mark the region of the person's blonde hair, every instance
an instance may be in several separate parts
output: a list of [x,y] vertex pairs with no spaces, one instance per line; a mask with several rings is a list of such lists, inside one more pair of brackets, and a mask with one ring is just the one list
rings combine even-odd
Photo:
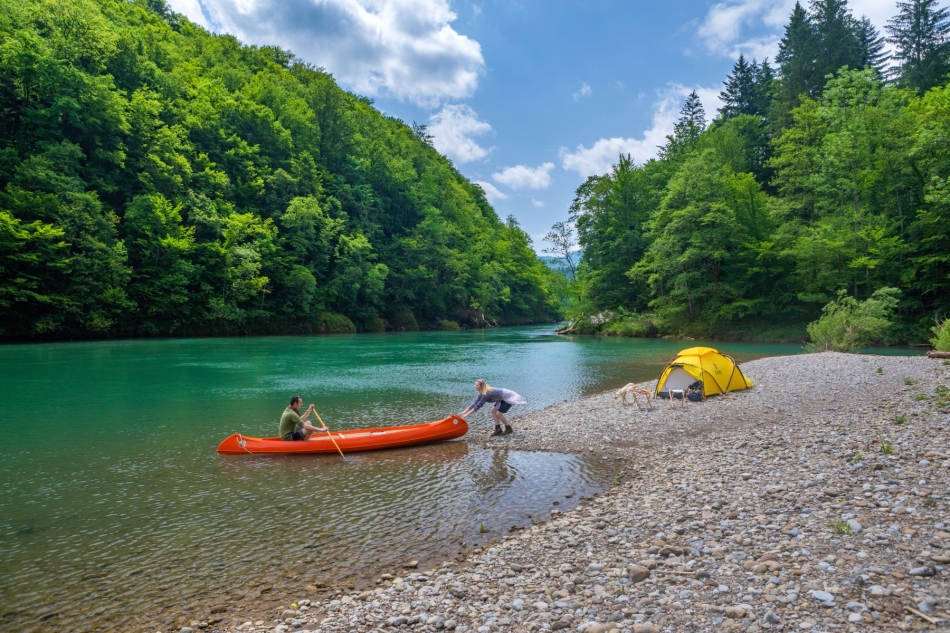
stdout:
[[475,384],[476,389],[482,396],[493,389],[484,379],[478,379]]

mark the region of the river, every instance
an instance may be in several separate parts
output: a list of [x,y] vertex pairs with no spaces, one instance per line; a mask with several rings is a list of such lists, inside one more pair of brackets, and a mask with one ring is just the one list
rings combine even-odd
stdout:
[[[517,430],[517,414],[654,376],[684,343],[678,341],[555,336],[550,326],[476,331],[339,336],[148,340],[0,346],[0,620],[5,630],[109,631],[166,628],[176,618],[220,602],[282,604],[323,584],[364,581],[382,569],[396,569],[411,558],[431,565],[549,514],[552,508],[571,509],[581,497],[609,486],[613,468],[593,457],[484,449],[461,442],[353,456],[345,462],[334,456],[271,457],[217,456],[215,445],[231,432],[270,436],[291,394],[301,394],[333,429],[417,423],[460,411],[474,398],[473,381],[479,377],[523,394],[529,403],[512,410]],[[800,352],[795,345],[719,344],[739,360]],[[490,432],[488,409],[470,418],[472,435]]]

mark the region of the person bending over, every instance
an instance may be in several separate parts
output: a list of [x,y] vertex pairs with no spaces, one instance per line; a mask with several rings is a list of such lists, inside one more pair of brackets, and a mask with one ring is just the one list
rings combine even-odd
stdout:
[[[526,400],[518,394],[510,390],[491,387],[484,379],[480,379],[475,382],[475,389],[479,394],[470,406],[457,416],[466,419],[468,415],[477,411],[486,403],[494,403],[491,413],[495,426],[492,436],[513,433],[513,429],[504,414],[508,412],[514,404],[525,404]],[[504,423],[505,428],[502,432],[501,423]]]
[[319,432],[328,431],[327,427],[319,428],[313,426],[307,419],[308,415],[315,409],[312,403],[301,417],[300,413],[300,409],[302,405],[302,398],[299,396],[293,396],[290,403],[281,416],[279,427],[279,433],[282,440],[289,441],[294,441],[307,440],[315,432]]

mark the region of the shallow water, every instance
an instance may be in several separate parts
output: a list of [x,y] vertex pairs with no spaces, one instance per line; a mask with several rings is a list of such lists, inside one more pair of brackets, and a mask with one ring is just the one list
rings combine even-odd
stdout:
[[[519,525],[575,505],[579,497],[608,486],[612,468],[590,457],[482,449],[464,441],[349,457],[345,463],[333,456],[270,457],[218,456],[213,449],[227,434],[274,435],[278,418],[292,392],[315,404],[332,429],[415,423],[463,410],[473,397],[476,377],[517,391],[528,399],[513,415],[655,376],[683,342],[555,336],[549,326],[486,331],[352,336],[166,340],[0,346],[0,621],[4,630],[127,630],[170,623],[177,616],[224,601],[275,601],[302,594],[308,585],[356,580],[414,559],[433,564]],[[798,345],[720,345],[739,360],[800,351]],[[488,433],[488,415],[484,412],[471,417],[472,433]]]

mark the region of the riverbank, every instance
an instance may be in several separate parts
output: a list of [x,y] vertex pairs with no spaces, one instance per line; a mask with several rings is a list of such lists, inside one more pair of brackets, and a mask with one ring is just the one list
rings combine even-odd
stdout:
[[605,312],[590,317],[569,322],[559,333],[567,335],[590,335],[610,337],[639,338],[660,338],[690,341],[695,340],[759,343],[786,343],[805,344],[809,339],[807,332],[808,320],[787,322],[779,320],[753,319],[715,326],[695,324],[685,327],[670,328],[648,315],[631,314],[623,316],[610,312]]
[[926,358],[819,354],[757,360],[742,365],[757,387],[672,410],[661,400],[650,413],[624,406],[609,392],[537,411],[515,420],[516,435],[506,438],[471,438],[484,445],[548,451],[594,451],[623,465],[615,487],[566,514],[552,508],[552,520],[517,532],[462,560],[421,572],[415,569],[383,569],[374,588],[314,591],[280,613],[256,614],[252,605],[217,605],[199,623],[221,631],[306,630],[327,633],[381,630],[533,631],[566,629],[585,633],[719,630],[836,631],[882,630],[945,627],[950,619],[950,407],[946,387],[950,382],[950,366]]

